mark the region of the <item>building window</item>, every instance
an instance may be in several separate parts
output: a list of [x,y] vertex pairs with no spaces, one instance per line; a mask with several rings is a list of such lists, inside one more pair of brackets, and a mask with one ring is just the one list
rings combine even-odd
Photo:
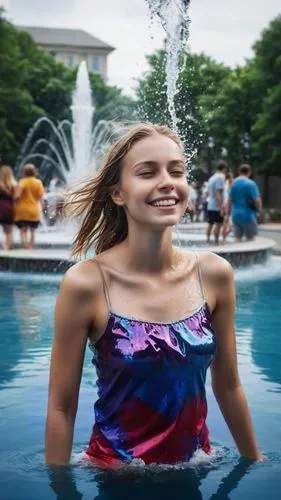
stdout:
[[75,64],[75,58],[73,54],[67,54],[66,57],[66,64],[69,68],[73,68]]
[[92,56],[91,61],[91,71],[96,73],[100,73],[100,57],[98,56]]

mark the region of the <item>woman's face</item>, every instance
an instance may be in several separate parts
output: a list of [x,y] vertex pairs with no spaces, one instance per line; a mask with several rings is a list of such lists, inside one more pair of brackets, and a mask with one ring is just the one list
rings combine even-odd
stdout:
[[157,134],[141,140],[134,144],[123,160],[123,166],[119,185],[113,195],[113,202],[124,207],[130,225],[130,219],[143,226],[160,230],[178,223],[187,206],[188,192],[183,155],[177,144],[166,136]]

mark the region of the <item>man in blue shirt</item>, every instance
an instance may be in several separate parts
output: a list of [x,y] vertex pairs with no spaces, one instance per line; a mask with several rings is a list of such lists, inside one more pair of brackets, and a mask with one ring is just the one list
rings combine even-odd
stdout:
[[211,176],[208,182],[208,216],[207,237],[207,241],[209,244],[213,226],[214,230],[215,243],[218,244],[219,242],[219,236],[223,221],[224,199],[225,179],[225,175],[227,171],[227,167],[226,162],[220,161],[217,166],[216,172]]
[[257,215],[262,209],[262,204],[259,190],[257,184],[249,178],[251,174],[251,167],[246,164],[242,164],[239,168],[239,175],[233,182],[229,195],[228,207],[227,212],[232,214],[233,230],[236,243],[241,241],[244,235],[248,241],[255,239],[253,238],[258,234]]

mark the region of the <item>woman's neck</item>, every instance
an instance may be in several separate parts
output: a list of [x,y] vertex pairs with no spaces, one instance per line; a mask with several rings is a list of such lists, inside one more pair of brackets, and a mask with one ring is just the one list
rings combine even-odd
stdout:
[[138,230],[137,234],[133,231],[129,231],[128,237],[126,239],[122,244],[124,252],[124,256],[126,263],[126,267],[134,271],[148,272],[155,274],[175,267],[179,262],[179,256],[180,252],[174,249],[172,245],[172,229],[169,228],[162,232],[141,231],[141,234]]

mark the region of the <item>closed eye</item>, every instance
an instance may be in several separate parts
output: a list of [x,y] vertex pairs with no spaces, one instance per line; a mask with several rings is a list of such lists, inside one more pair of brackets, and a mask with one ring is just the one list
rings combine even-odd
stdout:
[[[181,177],[185,175],[185,171],[183,169],[179,168],[175,169],[173,169],[169,171],[170,176],[174,176]],[[155,170],[152,170],[148,171],[142,171],[137,174],[138,176],[147,177],[151,177],[157,173]]]
[[182,170],[173,170],[171,173],[174,175],[178,175],[180,176],[184,175],[184,171]]

